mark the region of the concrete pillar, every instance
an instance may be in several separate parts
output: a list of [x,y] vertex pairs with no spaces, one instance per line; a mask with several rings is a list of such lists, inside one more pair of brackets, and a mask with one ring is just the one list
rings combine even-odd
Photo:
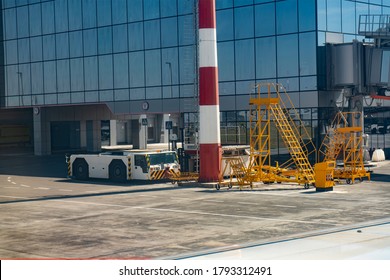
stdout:
[[115,120],[110,120],[110,146],[114,146],[117,145],[117,121]]
[[51,153],[51,145],[50,138],[51,140],[50,129],[50,123],[46,121],[46,113],[44,109],[40,108],[34,108],[33,113],[33,118],[34,140],[34,154],[37,155],[47,155]]
[[163,143],[167,143],[169,142],[169,138],[168,131],[165,126],[166,121],[170,121],[170,114],[164,114],[162,119],[161,132],[161,137],[160,142]]
[[[140,129],[139,130],[139,148],[142,149],[147,149],[147,137],[148,139],[147,130],[148,126],[142,124],[142,119],[147,119],[147,117],[144,113],[143,115],[140,115],[139,122]],[[148,124],[149,126],[149,123]]]

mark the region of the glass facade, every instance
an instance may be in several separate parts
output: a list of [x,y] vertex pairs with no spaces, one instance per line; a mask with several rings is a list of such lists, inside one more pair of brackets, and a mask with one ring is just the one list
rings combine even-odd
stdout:
[[[196,31],[195,0],[2,0],[2,45],[4,56],[0,65],[5,77],[2,90],[3,106],[10,107],[36,106],[106,102],[118,102],[150,99],[193,98],[196,87]],[[318,94],[324,79],[322,46],[326,43],[340,43],[364,39],[357,34],[359,16],[363,14],[390,14],[390,2],[386,0],[288,0],[281,1],[262,0],[216,0],[218,63],[221,107],[236,108],[221,112],[222,144],[248,143],[246,109],[234,104],[224,104],[224,97],[233,96],[230,100],[239,100],[250,93],[256,82],[281,82],[293,98],[294,104],[302,113],[315,138],[321,118],[326,115],[318,111]],[[186,114],[184,120],[193,119]]]

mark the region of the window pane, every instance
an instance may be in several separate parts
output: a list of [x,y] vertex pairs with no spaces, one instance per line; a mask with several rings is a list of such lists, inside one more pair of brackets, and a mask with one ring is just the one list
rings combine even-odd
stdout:
[[42,27],[41,22],[41,6],[40,4],[37,4],[29,6],[29,13],[30,19],[29,17],[30,23],[30,36],[32,36],[41,35],[42,31],[41,30]]
[[127,46],[128,42],[127,33],[127,24],[123,24],[125,25],[121,25],[113,26],[113,48],[115,53],[120,52],[127,52],[128,50]]
[[248,38],[253,37],[254,31],[253,9],[253,6],[248,6],[250,7],[245,7],[236,9],[234,10],[235,30],[235,38],[238,39]]
[[99,89],[112,89],[113,87],[113,68],[112,55],[107,55],[105,56],[99,56]]
[[71,32],[69,33],[70,49],[70,57],[81,57],[83,54],[83,50],[82,41],[83,43],[82,36],[82,31],[74,31],[76,32]]
[[338,0],[327,1],[327,31],[340,32],[341,32],[341,2],[342,1]]
[[217,11],[216,17],[217,21],[217,39],[218,41],[227,40],[233,40],[234,36],[233,29],[233,9],[227,9],[229,10],[225,10]]
[[193,15],[190,15],[186,16],[182,16],[178,18],[179,36],[179,45],[190,45],[195,43],[195,35],[194,20]]
[[16,64],[18,63],[18,59],[17,42],[19,41],[15,40],[10,40],[12,41],[5,41],[6,51],[6,64]]
[[145,99],[145,88],[137,88],[135,89],[131,89],[130,92],[130,100],[141,100]]
[[[182,0],[178,1],[178,10],[179,14],[188,14],[193,13],[195,5],[194,0]],[[218,2],[217,0],[216,2]]]
[[277,20],[277,32],[278,34],[282,34],[296,32],[298,31],[297,14],[297,1],[295,0],[288,0],[284,1],[281,1],[276,3]]
[[161,22],[161,30],[162,34],[161,35],[162,47],[166,47],[177,46],[178,42],[177,35],[177,19],[176,17],[174,18],[162,19]]
[[145,76],[144,70],[145,72],[144,65],[144,52],[132,52],[134,53],[129,53],[129,58],[130,78],[130,87],[141,87],[145,85]]
[[178,49],[176,48],[168,48],[162,50],[162,62],[163,72],[162,70],[163,85],[168,85],[177,84],[179,83],[178,74],[179,67],[178,66]]
[[32,63],[31,66],[31,78],[32,94],[42,94],[43,92],[43,64],[41,63]]
[[316,0],[308,0],[302,1],[303,0],[299,1],[299,30],[302,31],[311,31],[316,29],[316,25],[315,27],[316,22],[315,1]]
[[127,23],[127,7],[126,0],[114,0],[116,1],[112,1],[112,6],[113,24]]
[[158,48],[160,47],[160,21],[158,20],[154,20],[152,21],[148,21],[144,22],[145,40],[145,49],[149,49]]
[[88,56],[89,55],[96,55],[97,53],[97,30],[95,29],[91,29],[93,30],[84,30],[83,32],[84,40],[84,55]]
[[20,90],[19,86],[20,80],[18,73],[18,67],[17,65],[13,65],[11,66],[7,66],[6,69],[7,77],[6,75],[7,87],[7,96],[18,95],[20,94],[19,90]]
[[128,39],[129,41],[129,50],[131,51],[138,50],[142,50],[144,47],[143,40],[144,42],[143,33],[143,26],[142,22],[138,23],[133,23],[128,25],[128,29],[129,35]]
[[281,36],[277,37],[277,43],[278,47],[277,52],[277,68],[278,76],[281,77],[298,76],[298,36],[295,34],[292,35]]
[[[31,93],[31,86],[30,68],[30,64],[23,64],[19,65],[19,71],[18,75],[19,75],[20,90],[20,94],[24,96],[25,95],[30,95]],[[28,105],[29,104],[24,103],[24,105]],[[26,99],[27,99],[27,97],[23,98]]]
[[54,3],[52,2],[46,2],[42,3],[42,32],[43,34],[47,34],[54,33]]
[[97,18],[98,26],[103,26],[110,25],[111,23],[111,0],[99,0],[101,1],[97,1]]
[[118,54],[114,55],[114,88],[127,88],[129,87],[128,80],[129,75],[128,70],[128,55],[129,54],[126,53],[122,54]]
[[17,20],[16,13],[16,9],[6,9],[8,10],[4,10],[5,24],[5,33],[6,39],[16,39],[17,37],[17,29],[16,18]]
[[112,27],[105,27],[101,28],[98,28],[98,54],[105,54],[112,53]]
[[88,57],[84,58],[84,65],[85,85],[85,90],[97,90],[98,88],[98,61],[96,56],[92,57]]
[[254,62],[255,64],[254,47],[254,39],[248,40],[241,40],[235,42],[236,69],[236,80],[246,80],[255,78],[255,69]]
[[51,61],[49,62],[44,62],[44,92],[47,93],[52,93],[56,92],[56,66],[55,62]]
[[259,79],[273,78],[276,77],[276,54],[275,37],[268,37],[266,38],[262,38],[256,39],[256,78]]
[[68,33],[62,33],[56,35],[56,57],[57,59],[68,58],[69,56],[69,42]]
[[324,31],[326,31],[326,24],[327,26],[326,19],[326,0],[317,0],[317,11],[318,25],[318,29]]
[[60,60],[58,61],[57,62],[57,79],[58,77],[57,84],[58,92],[69,92],[70,90],[70,81],[69,64],[69,60]]
[[89,28],[96,27],[96,1],[94,0],[84,0],[82,1],[83,11],[83,27],[85,28]]
[[160,50],[153,50],[151,51],[146,51],[145,54],[146,84],[146,86],[154,86],[161,85],[161,61]]
[[269,3],[267,4],[259,5],[255,6],[255,16],[256,28],[255,33],[256,31],[256,36],[264,36],[275,35],[275,3]]
[[317,67],[316,62],[316,36],[315,32],[312,32],[308,33],[301,33],[299,36],[300,42],[299,46],[300,56],[300,75],[315,75]]
[[145,20],[158,18],[159,16],[159,1],[151,0],[144,0],[144,18]]
[[68,15],[67,4],[67,0],[59,0],[55,1],[55,18],[56,28],[56,32],[63,32],[68,30]]
[[233,0],[220,0],[216,1],[216,7],[217,11],[219,9],[229,8],[233,6]]
[[161,14],[162,17],[175,16],[177,13],[177,9],[176,0],[160,0],[160,4]]
[[46,35],[48,36],[43,36],[43,50],[44,60],[51,60],[55,59],[55,39],[54,35]]
[[82,28],[82,11],[81,7],[82,5],[82,1],[78,0],[68,0],[69,16],[69,30],[77,30]]
[[356,3],[354,2],[347,1],[343,1],[342,6],[342,24],[343,32],[346,33],[350,33],[354,34],[356,33],[355,10]]
[[146,99],[158,99],[162,98],[161,93],[161,87],[148,87],[150,88],[146,88]]
[[129,22],[140,21],[143,19],[143,13],[142,15],[143,8],[142,3],[143,5],[143,0],[127,0],[128,4],[127,3],[128,11],[128,16]]
[[120,90],[115,90],[114,93],[114,100],[117,101],[122,101],[120,100],[128,101],[129,99],[129,89],[124,89]]
[[235,79],[234,74],[235,74],[234,59],[234,42],[224,42],[222,43],[218,43],[218,72],[219,80],[222,81],[232,81]]
[[77,59],[71,59],[70,61],[71,81],[71,91],[83,91],[84,89],[83,61],[82,57]]
[[28,10],[28,6],[25,6],[17,8],[17,20],[18,32],[18,36],[19,38],[28,37],[29,35],[29,23]]
[[194,46],[186,46],[188,47],[183,47],[179,48],[179,52],[180,74],[180,83],[183,84],[190,83],[194,83],[195,75],[195,65],[194,67],[195,59]]

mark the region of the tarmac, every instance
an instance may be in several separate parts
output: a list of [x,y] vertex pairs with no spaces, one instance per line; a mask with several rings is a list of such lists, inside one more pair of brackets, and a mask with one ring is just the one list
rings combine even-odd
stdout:
[[[0,259],[177,259],[208,255],[272,243],[281,243],[291,240],[302,240],[323,234],[335,242],[337,238],[332,233],[353,231],[376,226],[388,227],[390,220],[390,161],[380,162],[373,169],[371,180],[349,185],[343,183],[336,185],[333,191],[320,193],[296,184],[259,185],[253,190],[248,188],[241,191],[236,188],[216,190],[213,186],[201,186],[189,183],[182,186],[173,185],[169,182],[129,182],[122,184],[115,184],[106,180],[75,181],[68,178],[64,154],[39,157],[31,154],[8,151],[0,154]],[[337,248],[330,246],[324,259],[339,259],[344,257]],[[390,244],[388,235],[380,237],[372,235],[368,239],[382,238],[383,243],[379,246],[388,252]],[[375,259],[375,254],[362,254],[360,258]],[[269,252],[256,258],[277,257]],[[286,254],[286,258],[296,259],[298,255]],[[214,259],[227,257],[214,254]],[[303,247],[297,243],[293,248]],[[371,244],[366,240],[363,244]]]

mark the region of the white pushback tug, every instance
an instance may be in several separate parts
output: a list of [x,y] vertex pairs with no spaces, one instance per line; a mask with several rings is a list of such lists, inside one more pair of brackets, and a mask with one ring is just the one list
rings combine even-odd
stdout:
[[92,178],[109,179],[113,181],[122,182],[129,180],[158,180],[170,177],[179,172],[180,166],[178,162],[178,158],[176,152],[172,151],[113,151],[97,154],[76,154],[66,157],[68,168],[68,177],[80,180],[85,180]]

